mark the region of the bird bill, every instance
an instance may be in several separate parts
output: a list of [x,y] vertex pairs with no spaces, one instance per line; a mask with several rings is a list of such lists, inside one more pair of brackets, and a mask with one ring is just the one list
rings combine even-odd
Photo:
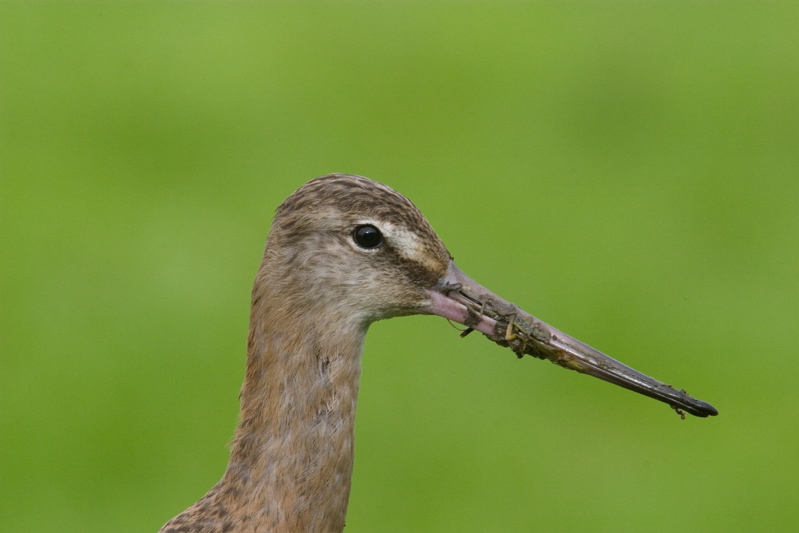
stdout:
[[595,349],[541,321],[478,284],[463,273],[454,263],[450,262],[447,273],[434,288],[428,291],[431,298],[429,313],[439,315],[467,326],[463,336],[474,330],[481,332],[494,342],[512,349],[520,358],[526,355],[549,360],[563,367],[587,374],[668,404],[682,416],[686,412],[699,417],[715,416],[719,413],[714,407],[666,384],[645,375],[623,364]]

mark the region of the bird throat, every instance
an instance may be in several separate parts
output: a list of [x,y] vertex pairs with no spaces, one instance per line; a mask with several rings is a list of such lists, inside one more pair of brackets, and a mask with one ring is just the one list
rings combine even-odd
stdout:
[[232,530],[247,530],[249,526],[267,527],[268,531],[343,531],[350,489],[353,461],[354,422],[365,327],[343,323],[334,316],[320,317],[313,313],[300,314],[276,305],[268,294],[253,297],[246,374],[240,397],[240,423],[236,431],[228,466],[223,478],[204,499],[210,498],[208,507],[225,513]]

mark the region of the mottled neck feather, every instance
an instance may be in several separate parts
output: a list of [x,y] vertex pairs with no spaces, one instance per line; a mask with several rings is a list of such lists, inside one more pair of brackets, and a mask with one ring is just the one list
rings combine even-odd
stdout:
[[313,309],[313,302],[301,301],[302,295],[281,292],[278,284],[270,283],[269,269],[262,268],[254,286],[246,374],[240,397],[241,421],[236,431],[228,466],[222,480],[194,505],[165,525],[161,532],[280,531],[343,531],[351,481],[353,458],[354,423],[363,343],[367,327],[334,313]]

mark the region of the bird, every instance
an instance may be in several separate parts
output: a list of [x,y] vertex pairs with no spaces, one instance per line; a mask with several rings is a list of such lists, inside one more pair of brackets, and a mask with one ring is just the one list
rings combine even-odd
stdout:
[[636,371],[539,320],[473,281],[456,266],[450,253],[419,209],[409,199],[385,185],[359,175],[330,174],[307,181],[276,209],[252,292],[245,376],[239,397],[241,410],[224,477],[198,501],[163,525],[160,533],[279,532],[339,532],[344,529],[353,469],[354,425],[365,335],[372,322],[413,314],[438,315],[465,326],[460,336],[476,331],[500,345],[511,349],[519,358],[526,355],[549,360],[565,368],[591,375],[666,403],[684,417],[686,412],[702,418],[719,414],[713,406]]

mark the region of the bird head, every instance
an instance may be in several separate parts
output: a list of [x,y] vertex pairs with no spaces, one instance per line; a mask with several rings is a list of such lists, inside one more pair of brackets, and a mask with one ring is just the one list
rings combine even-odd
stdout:
[[[309,181],[279,205],[272,227],[256,287],[269,287],[269,298],[279,298],[280,312],[323,317],[330,323],[359,328],[364,332],[376,320],[412,314],[435,314],[465,325],[464,335],[477,330],[495,342],[511,349],[520,357],[527,355],[549,360],[563,367],[596,377],[666,403],[683,415],[685,411],[701,418],[718,414],[712,406],[630,368],[539,320],[470,279],[455,265],[449,252],[423,215],[410,200],[388,187],[364,177],[342,174],[332,174]],[[254,301],[262,295],[254,293]]]

